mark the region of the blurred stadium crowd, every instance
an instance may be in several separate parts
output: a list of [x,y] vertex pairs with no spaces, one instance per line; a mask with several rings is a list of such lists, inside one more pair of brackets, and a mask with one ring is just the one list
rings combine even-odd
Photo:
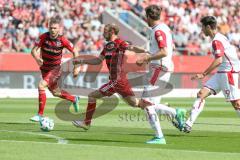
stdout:
[[213,15],[217,17],[219,24],[218,28],[220,32],[226,35],[237,48],[240,56],[240,4],[233,0],[160,0],[88,0],[0,0],[0,53],[17,52],[30,53],[34,43],[34,40],[41,34],[47,31],[47,22],[50,17],[57,14],[62,17],[64,26],[64,33],[70,41],[74,43],[79,53],[94,54],[99,52],[102,48],[104,41],[102,36],[103,26],[97,17],[107,8],[132,10],[136,14],[142,17],[144,16],[144,8],[150,4],[158,4],[162,6],[163,10],[161,19],[172,28],[176,50],[175,54],[180,55],[206,55],[210,53],[209,48],[209,40],[201,34],[201,29],[199,25],[200,18],[204,15]]

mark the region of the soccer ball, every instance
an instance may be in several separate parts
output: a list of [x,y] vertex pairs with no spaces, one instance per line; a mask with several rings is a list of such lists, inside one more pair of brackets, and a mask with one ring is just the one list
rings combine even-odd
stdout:
[[40,124],[40,129],[43,131],[47,132],[53,130],[54,126],[54,122],[53,119],[51,119],[47,117],[43,117],[42,119],[41,117]]

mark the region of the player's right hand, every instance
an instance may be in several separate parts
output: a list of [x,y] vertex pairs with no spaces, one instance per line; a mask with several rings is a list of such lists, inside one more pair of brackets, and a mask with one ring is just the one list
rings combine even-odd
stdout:
[[43,59],[39,58],[37,59],[36,60],[37,64],[41,67],[43,64]]
[[204,74],[197,74],[193,76],[192,75],[191,80],[203,79],[205,76]]

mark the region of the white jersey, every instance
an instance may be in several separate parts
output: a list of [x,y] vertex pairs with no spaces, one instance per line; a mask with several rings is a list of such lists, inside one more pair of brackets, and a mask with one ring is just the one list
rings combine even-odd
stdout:
[[223,62],[222,63],[218,68],[218,72],[228,72],[230,71],[235,72],[239,72],[240,70],[240,62],[238,58],[237,51],[236,53],[236,48],[232,45],[230,43],[228,39],[223,35],[219,33],[217,33],[212,41],[212,52],[215,57],[216,58],[221,57],[223,58]]
[[152,28],[150,39],[150,53],[152,54],[156,54],[160,49],[161,48],[166,47],[167,49],[167,56],[159,60],[156,60],[150,62],[153,64],[158,64],[162,66],[168,70],[169,71],[173,71],[173,64],[172,60],[173,50],[173,43],[171,31],[169,27],[165,24],[164,23],[160,23]]

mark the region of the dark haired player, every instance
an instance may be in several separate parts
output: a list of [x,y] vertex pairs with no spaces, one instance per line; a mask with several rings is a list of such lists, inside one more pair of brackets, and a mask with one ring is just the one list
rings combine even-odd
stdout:
[[[45,89],[48,88],[54,96],[62,98],[68,100],[72,102],[76,113],[79,109],[78,103],[79,99],[77,96],[70,95],[69,93],[65,91],[60,89],[58,85],[58,81],[61,75],[61,66],[62,52],[65,47],[72,53],[75,59],[78,55],[74,49],[73,44],[62,35],[60,35],[61,19],[58,17],[54,17],[50,19],[49,26],[49,31],[41,35],[37,41],[36,39],[35,45],[32,50],[31,53],[33,57],[36,61],[40,68],[42,76],[42,80],[40,81],[38,86],[39,96],[39,105],[38,114],[29,119],[32,121],[38,122],[43,115],[46,102],[46,96]],[[78,71],[76,67],[74,67],[73,71],[73,75],[75,78],[78,74]],[[40,48],[40,56],[37,54]]]

